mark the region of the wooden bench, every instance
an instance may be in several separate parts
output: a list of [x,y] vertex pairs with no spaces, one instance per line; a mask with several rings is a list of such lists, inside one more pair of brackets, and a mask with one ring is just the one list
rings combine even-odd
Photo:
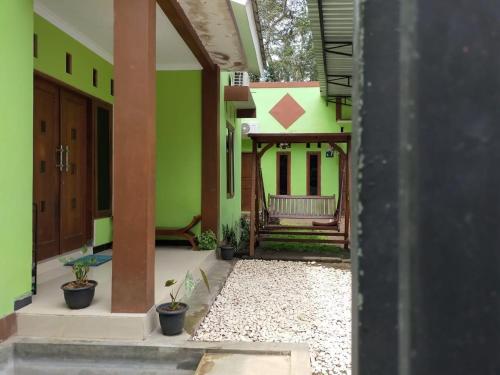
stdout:
[[156,239],[160,236],[164,236],[183,237],[187,239],[190,243],[193,249],[197,251],[197,245],[195,241],[196,235],[190,230],[201,221],[201,214],[193,217],[192,221],[189,224],[182,228],[156,227],[155,233]]
[[302,196],[280,195],[269,195],[269,206],[268,210],[270,219],[278,219],[282,218],[297,219],[333,219],[336,211],[335,196]]

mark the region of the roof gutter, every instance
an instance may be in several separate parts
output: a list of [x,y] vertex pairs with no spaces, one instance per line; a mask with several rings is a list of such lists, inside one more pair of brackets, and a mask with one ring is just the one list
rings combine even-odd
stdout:
[[265,69],[267,65],[266,62],[266,58],[263,40],[262,33],[262,28],[258,11],[258,7],[257,0],[251,0],[254,17],[254,19],[257,31],[260,49],[262,62],[262,63]]

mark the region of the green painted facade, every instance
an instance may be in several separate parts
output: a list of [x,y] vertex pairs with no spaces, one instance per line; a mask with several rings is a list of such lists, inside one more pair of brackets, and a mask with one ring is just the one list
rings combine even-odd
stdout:
[[[12,312],[15,300],[31,292],[33,172],[33,71],[49,76],[82,92],[112,104],[111,81],[113,77],[113,66],[86,47],[41,17],[34,14],[32,0],[2,2],[0,16],[0,44],[5,57],[0,61],[0,111],[3,115],[0,160],[4,180],[12,183],[0,183],[0,204],[2,208],[0,219],[0,249],[2,260],[0,267],[0,283],[5,286],[0,294],[0,318]],[[194,215],[201,213],[201,139],[202,120],[201,71],[158,71],[157,76],[157,146],[156,221],[158,225],[178,227],[187,224]],[[229,72],[221,74],[220,135],[220,187],[220,233],[222,224],[234,222],[240,218],[240,180],[241,132],[233,104],[223,102],[223,91],[229,80]],[[226,191],[226,123],[231,123],[235,128],[235,197],[228,197]],[[94,219],[94,246],[112,242],[112,218]],[[72,54],[72,74],[66,73],[66,53]],[[98,87],[93,87],[92,76],[93,69],[98,70]],[[38,55],[34,57],[33,42],[36,34]]]
[[[340,124],[336,120],[336,110],[334,104],[327,104],[321,96],[319,87],[290,87],[281,88],[252,88],[251,90],[257,109],[257,119],[246,119],[242,122],[252,123],[256,121],[259,125],[259,133],[333,133],[340,132],[342,126],[345,133],[351,131],[351,123],[343,120]],[[308,149],[305,144],[294,144],[289,148],[284,150],[274,147],[266,152],[261,160],[265,192],[272,195],[276,194],[277,152],[287,151],[291,153],[291,195],[307,195],[307,190],[307,152],[321,152],[321,195],[334,195],[338,197],[339,180],[338,176],[339,158],[337,153],[332,159],[325,156],[329,147],[326,143],[319,146],[313,142]],[[306,112],[299,118],[286,130],[270,113],[271,109],[288,93]],[[242,152],[251,152],[251,141],[245,137],[242,141]],[[344,112],[346,116],[351,112],[346,106]]]
[[13,311],[13,301],[31,291],[32,225],[32,203],[33,113],[30,109],[33,101],[33,66],[32,51],[33,29],[33,5],[31,0],[18,0],[16,1],[2,1],[0,15],[0,44],[3,53],[0,62],[0,112],[2,116],[0,146],[0,169],[2,173],[2,181],[0,185],[0,296],[0,319]]
[[[156,184],[156,222],[158,226],[177,227],[182,227],[191,221],[192,217],[201,213],[201,114],[201,71],[158,71],[157,76],[157,161]],[[198,225],[195,231],[200,231]]]
[[[35,70],[56,79],[81,91],[109,103],[113,103],[113,97],[111,93],[111,80],[113,76],[113,66],[105,60],[40,16],[35,14],[33,19],[34,31],[38,39],[37,57],[33,58]],[[94,221],[94,246],[110,243],[112,237],[111,226],[111,218],[104,218]],[[66,53],[70,53],[72,57],[72,74],[66,73]],[[98,87],[93,87],[93,69],[98,70]],[[32,36],[28,44],[31,52]]]

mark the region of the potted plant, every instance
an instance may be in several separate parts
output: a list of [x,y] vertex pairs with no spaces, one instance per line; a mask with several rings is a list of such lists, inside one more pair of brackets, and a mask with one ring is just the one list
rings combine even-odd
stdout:
[[234,256],[235,251],[238,246],[238,242],[236,231],[234,225],[226,225],[228,224],[222,226],[223,236],[223,241],[220,247],[221,251],[221,258],[225,260],[232,260]]
[[[80,309],[88,307],[91,303],[94,297],[95,289],[97,282],[93,280],[89,280],[87,277],[91,266],[96,260],[88,257],[83,257],[73,262],[72,269],[75,279],[65,283],[60,287],[63,290],[65,302],[70,309]],[[66,258],[59,259],[65,264],[73,259]],[[86,254],[88,250],[86,245],[82,251],[82,255]]]
[[[188,271],[183,281],[178,285],[176,290],[170,292],[170,302],[158,305],[156,309],[159,315],[160,326],[163,334],[169,336],[180,334],[183,330],[184,325],[185,315],[189,308],[187,304],[179,301],[178,296],[182,286],[184,286],[185,292],[184,297],[187,299],[194,289],[195,287],[195,282],[190,272]],[[203,281],[209,292],[210,288],[206,273],[201,268],[200,271]],[[170,287],[176,285],[177,281],[173,279],[170,279],[165,282],[165,287]]]
[[200,234],[198,237],[198,246],[200,250],[212,250],[216,249],[217,245],[217,240],[216,236],[213,231],[209,230],[208,230]]

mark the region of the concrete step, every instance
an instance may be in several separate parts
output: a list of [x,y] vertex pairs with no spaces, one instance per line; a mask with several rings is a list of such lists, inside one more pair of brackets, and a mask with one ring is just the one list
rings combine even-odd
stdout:
[[250,375],[261,374],[288,375],[292,375],[291,357],[287,355],[245,354],[229,353],[207,353],[203,355],[196,371],[195,375]]

